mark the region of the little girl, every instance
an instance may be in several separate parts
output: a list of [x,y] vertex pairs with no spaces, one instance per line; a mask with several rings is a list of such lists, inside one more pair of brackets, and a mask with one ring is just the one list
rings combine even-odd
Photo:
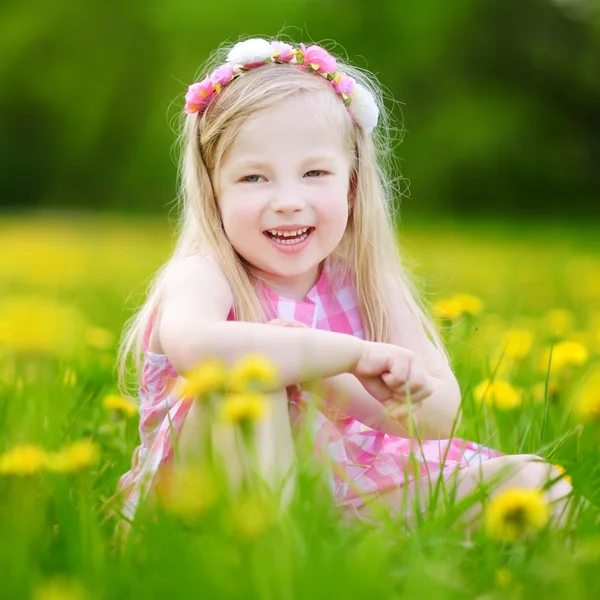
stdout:
[[[455,476],[457,500],[511,466],[509,474],[491,493],[510,486],[540,487],[560,474],[550,465],[532,455],[506,456],[477,444],[450,437],[459,419],[461,393],[439,335],[426,315],[400,261],[391,214],[391,186],[385,168],[391,152],[388,121],[375,78],[341,62],[321,47],[252,38],[216,53],[202,80],[191,85],[186,95],[181,168],[181,230],[174,253],[156,277],[145,305],[132,321],[120,348],[120,384],[127,356],[133,352],[140,372],[141,445],[136,449],[131,470],[121,478],[120,487],[126,499],[124,514],[132,518],[140,498],[153,488],[164,466],[179,467],[201,446],[202,406],[174,395],[174,384],[204,359],[218,359],[230,365],[250,353],[262,354],[277,366],[280,388],[269,391],[272,409],[257,431],[260,474],[275,486],[281,484],[295,462],[293,428],[304,427],[313,435],[315,452],[331,461],[330,485],[336,504],[355,515],[365,515],[376,496],[398,514],[404,495],[427,494],[430,482]],[[556,514],[563,509],[571,487],[562,479],[546,491]],[[298,383],[320,382],[320,392],[287,393]],[[234,446],[221,447],[233,465],[236,460]],[[174,464],[174,442],[178,448],[178,463]]]

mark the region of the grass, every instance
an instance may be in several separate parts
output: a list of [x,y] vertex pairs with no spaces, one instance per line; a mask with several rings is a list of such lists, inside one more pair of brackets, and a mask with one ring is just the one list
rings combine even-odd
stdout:
[[[219,492],[192,517],[178,518],[167,510],[147,511],[136,521],[126,546],[115,544],[115,518],[109,509],[119,476],[128,469],[138,438],[136,417],[105,403],[106,397],[115,394],[114,352],[122,324],[143,299],[148,278],[168,255],[173,238],[162,221],[94,217],[46,218],[0,220],[0,443],[6,472],[0,475],[0,567],[3,598],[70,599],[151,598],[390,598],[560,598],[592,598],[600,594],[598,512],[600,504],[600,387],[597,383],[600,341],[600,243],[591,230],[562,227],[437,223],[401,228],[401,245],[415,264],[414,269],[441,319],[440,323],[463,393],[463,420],[457,435],[511,453],[536,453],[566,469],[573,482],[576,498],[585,497],[589,503],[572,520],[568,533],[547,527],[514,543],[495,542],[482,529],[467,539],[458,517],[466,506],[440,503],[408,533],[400,523],[384,518],[378,527],[344,520],[327,502],[307,460],[300,465],[298,492],[289,510],[280,518],[264,496],[237,497]],[[39,461],[31,452],[20,459],[31,474],[7,473],[6,455],[23,444],[35,444],[44,451]],[[486,380],[505,381],[518,399],[505,390],[492,395]],[[72,447],[74,441],[92,439],[90,447]]]

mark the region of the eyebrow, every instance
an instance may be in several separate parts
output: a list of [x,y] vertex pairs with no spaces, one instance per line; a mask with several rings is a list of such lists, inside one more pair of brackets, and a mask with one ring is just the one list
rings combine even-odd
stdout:
[[[238,170],[253,169],[261,169],[269,166],[269,162],[260,160],[249,160],[241,160],[232,164],[230,168]],[[307,156],[300,164],[305,164],[319,162],[335,161],[337,157],[333,154],[318,154],[320,155]]]

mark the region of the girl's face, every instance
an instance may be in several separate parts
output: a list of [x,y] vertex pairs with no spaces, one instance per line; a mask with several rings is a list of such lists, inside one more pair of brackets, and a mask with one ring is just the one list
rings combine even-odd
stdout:
[[346,109],[338,98],[325,92],[317,93],[298,93],[275,106],[256,113],[243,123],[234,142],[224,157],[215,184],[216,193],[226,235],[239,255],[255,267],[269,284],[281,294],[301,300],[317,280],[319,264],[336,248],[344,233],[348,219],[351,164],[344,123]]

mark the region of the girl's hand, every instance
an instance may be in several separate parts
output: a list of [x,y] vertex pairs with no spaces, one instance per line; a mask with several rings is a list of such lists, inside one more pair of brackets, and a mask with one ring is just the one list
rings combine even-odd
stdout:
[[405,348],[389,344],[373,342],[365,342],[365,347],[353,373],[371,395],[377,399],[389,409],[389,417],[395,420],[404,420],[409,413],[417,411],[421,402],[430,396],[433,392],[431,377],[427,372],[422,359],[415,353]]
[[280,326],[285,327],[302,327],[307,328],[308,326],[301,322],[293,319],[273,319],[266,324],[268,324]]

